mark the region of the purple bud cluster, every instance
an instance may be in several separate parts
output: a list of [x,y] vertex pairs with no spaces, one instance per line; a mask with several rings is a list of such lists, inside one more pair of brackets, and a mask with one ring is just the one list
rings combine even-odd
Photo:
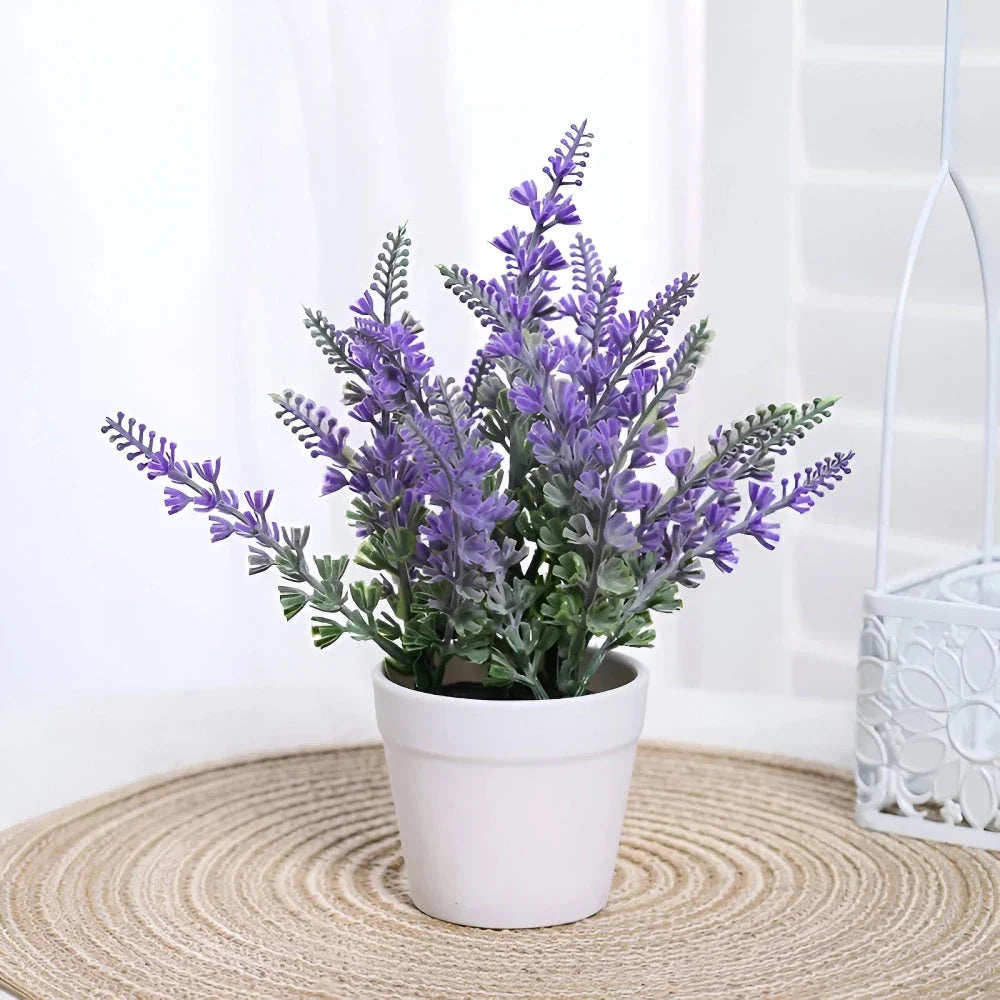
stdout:
[[287,581],[309,584],[311,592],[282,587],[281,604],[289,618],[306,605],[344,618],[315,617],[317,645],[332,643],[343,631],[374,641],[423,689],[436,690],[452,655],[485,663],[495,683],[526,686],[536,698],[580,694],[608,649],[651,642],[648,612],[675,610],[677,587],[699,584],[703,561],[728,574],[737,564],[739,535],[772,550],[780,538],[775,516],[786,508],[803,514],[850,471],[851,454],[836,454],[773,486],[775,461],[829,415],[835,399],[765,407],[710,434],[704,455],[677,438],[677,400],[687,391],[713,336],[704,321],[675,334],[674,322],[698,289],[698,275],[683,273],[637,309],[622,306],[623,287],[615,267],[606,268],[590,238],[578,233],[564,250],[557,244],[557,229],[581,223],[572,190],[581,185],[593,140],[584,123],[570,127],[542,170],[547,182],[521,181],[509,195],[526,217],[490,241],[504,256],[503,274],[486,280],[457,265],[439,268],[448,287],[488,332],[463,384],[435,375],[416,318],[395,308],[406,298],[410,240],[402,227],[386,236],[369,288],[353,303],[351,326],[336,330],[320,312],[307,311],[306,327],[330,364],[345,377],[344,403],[362,435],[354,445],[328,409],[291,390],[273,396],[278,417],[325,466],[321,494],[352,493],[350,516],[361,540],[357,562],[378,574],[373,583],[350,585],[351,603],[340,580],[346,561],[321,557],[312,571],[303,554],[309,529],[282,529],[268,517],[273,491],[238,492],[221,487],[219,460],[191,463],[178,459],[174,445],[119,413],[103,429],[153,479],[165,479],[164,501],[170,514],[189,508],[208,516],[213,542],[235,535],[251,541],[251,573],[276,566]]

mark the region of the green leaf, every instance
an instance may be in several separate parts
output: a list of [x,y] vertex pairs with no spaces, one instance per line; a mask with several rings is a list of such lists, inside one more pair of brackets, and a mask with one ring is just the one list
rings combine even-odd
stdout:
[[513,652],[517,653],[527,653],[531,651],[534,644],[531,626],[527,623],[522,623],[517,626],[511,625],[504,629],[503,636]]
[[490,659],[491,645],[488,639],[477,638],[477,640],[466,643],[460,642],[455,645],[455,651],[456,655],[473,663],[480,664],[484,664]]
[[535,647],[535,654],[544,653],[556,645],[556,644],[564,634],[564,630],[550,625],[545,625],[542,629],[540,637]]
[[320,589],[315,589],[310,602],[312,606],[318,610],[330,613],[337,613],[344,605],[344,588],[342,582],[322,581]]
[[557,564],[552,571],[557,578],[564,580],[566,584],[573,585],[583,582],[587,576],[587,567],[582,557],[577,553],[567,553],[561,556]]
[[517,680],[519,675],[515,669],[508,664],[499,662],[495,659],[490,665],[487,675],[486,683],[490,686],[499,686],[509,684]]
[[598,588],[602,591],[619,597],[635,590],[635,578],[630,569],[620,557],[613,557],[604,561],[598,566],[597,577]]
[[583,544],[591,546],[595,543],[594,529],[589,519],[583,514],[575,514],[570,519],[568,524],[563,530],[563,537],[572,544]]
[[598,597],[587,611],[586,618],[586,626],[589,631],[596,635],[612,636],[618,632],[621,614],[621,602],[602,597]]
[[379,618],[377,622],[377,630],[379,635],[394,642],[401,638],[402,633],[398,622],[387,614],[383,613]]
[[582,615],[582,599],[576,594],[563,591],[554,591],[547,595],[540,610],[541,617],[556,625],[560,625],[575,631],[580,622]]
[[310,533],[310,529],[308,525],[301,528],[294,527],[281,529],[281,536],[287,549],[294,553],[301,554],[307,543]]
[[324,617],[316,616],[312,619],[315,623],[311,629],[314,645],[321,649],[333,644],[346,631],[343,626],[335,621]]
[[366,641],[374,639],[377,633],[377,626],[363,619],[359,619],[355,612],[353,617],[348,617],[346,625],[346,629],[355,640],[362,641]]
[[268,553],[256,547],[252,547],[248,557],[249,575],[256,575],[269,569],[274,565],[274,561]]
[[323,581],[332,582],[337,582],[341,580],[343,576],[349,561],[348,556],[343,556],[336,558],[327,555],[314,558],[318,574]]
[[278,569],[283,578],[292,582],[303,582],[305,579],[300,570],[297,557],[290,554],[286,549],[274,556],[274,564]]
[[539,529],[537,539],[539,545],[545,552],[560,552],[566,549],[566,542],[564,538],[564,525],[560,520],[543,525]]
[[462,603],[450,617],[456,631],[460,635],[481,633],[488,623],[488,616],[485,608],[475,604]]
[[405,630],[402,639],[402,644],[405,651],[412,652],[433,649],[440,645],[441,636],[435,625],[436,616],[429,614],[411,618],[404,623]]
[[532,509],[522,508],[514,520],[514,525],[525,539],[536,539],[542,527],[551,521],[551,517],[546,515],[541,509]]
[[577,498],[577,494],[568,480],[563,477],[559,476],[543,485],[542,490],[544,500],[553,507],[558,509],[570,507]]
[[398,527],[387,531],[383,537],[382,542],[385,552],[394,560],[396,565],[403,563],[410,559],[415,551],[417,539],[415,533],[403,528]]
[[630,646],[645,647],[651,646],[655,638],[655,631],[652,627],[648,611],[630,617],[621,632],[618,640],[621,644]]
[[356,564],[366,569],[377,571],[383,571],[391,569],[391,563],[386,557],[381,544],[370,537],[360,544],[354,558]]
[[513,591],[510,585],[502,581],[488,588],[484,599],[486,608],[494,614],[503,617],[510,613],[514,605],[514,598]]
[[676,584],[670,583],[659,588],[654,595],[653,601],[649,605],[650,610],[665,613],[669,613],[678,610],[682,607],[682,602],[677,595],[678,593],[678,588]]
[[355,605],[362,611],[370,614],[376,609],[381,598],[381,587],[376,583],[365,583],[360,581],[350,584],[350,593]]
[[308,603],[309,599],[308,595],[302,591],[295,588],[281,586],[278,589],[281,606],[286,620],[290,620]]

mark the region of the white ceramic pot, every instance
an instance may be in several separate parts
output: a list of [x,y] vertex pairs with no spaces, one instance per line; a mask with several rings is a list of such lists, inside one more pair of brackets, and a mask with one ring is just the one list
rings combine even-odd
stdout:
[[[643,724],[648,681],[644,666],[615,655],[597,673],[588,696],[544,701],[485,701],[420,693],[388,677],[381,666],[374,673],[376,718],[384,743],[411,897],[417,907],[429,915],[458,924],[491,928],[536,927],[567,923],[592,915],[605,906],[610,889],[638,738]],[[461,664],[454,676],[450,664],[448,680],[463,680]]]

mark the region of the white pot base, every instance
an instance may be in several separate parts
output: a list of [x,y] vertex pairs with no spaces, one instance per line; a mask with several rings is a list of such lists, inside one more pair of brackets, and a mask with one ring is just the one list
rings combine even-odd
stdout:
[[435,918],[462,925],[499,929],[549,926],[581,920],[602,910],[609,895],[637,743],[644,716],[647,675],[640,666],[618,659],[607,667],[628,683],[587,697],[549,701],[487,702],[418,693],[392,682],[380,670],[375,677],[377,718],[383,738],[411,896],[417,908]]

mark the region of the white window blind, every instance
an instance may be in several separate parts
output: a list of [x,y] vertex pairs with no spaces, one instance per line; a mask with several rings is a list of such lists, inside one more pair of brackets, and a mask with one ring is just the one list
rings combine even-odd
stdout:
[[[851,697],[861,594],[871,584],[884,361],[892,310],[913,225],[937,164],[945,0],[868,3],[861,0],[800,0],[796,4],[710,5],[707,23],[705,247],[723,390],[732,417],[765,400],[841,394],[832,422],[804,441],[787,460],[788,468],[846,445],[858,451],[855,475],[807,517],[790,524],[778,560],[746,552],[755,568],[696,597],[699,611],[682,636],[692,681],[721,686],[764,687],[822,697]],[[934,214],[915,273],[903,338],[890,571],[897,572],[946,558],[974,545],[978,535],[984,386],[984,319],[973,242],[953,191],[948,191]],[[1000,239],[1000,9],[988,0],[968,0],[961,76],[957,158],[979,202],[991,244]],[[710,399],[698,403],[700,423],[709,418]]]

